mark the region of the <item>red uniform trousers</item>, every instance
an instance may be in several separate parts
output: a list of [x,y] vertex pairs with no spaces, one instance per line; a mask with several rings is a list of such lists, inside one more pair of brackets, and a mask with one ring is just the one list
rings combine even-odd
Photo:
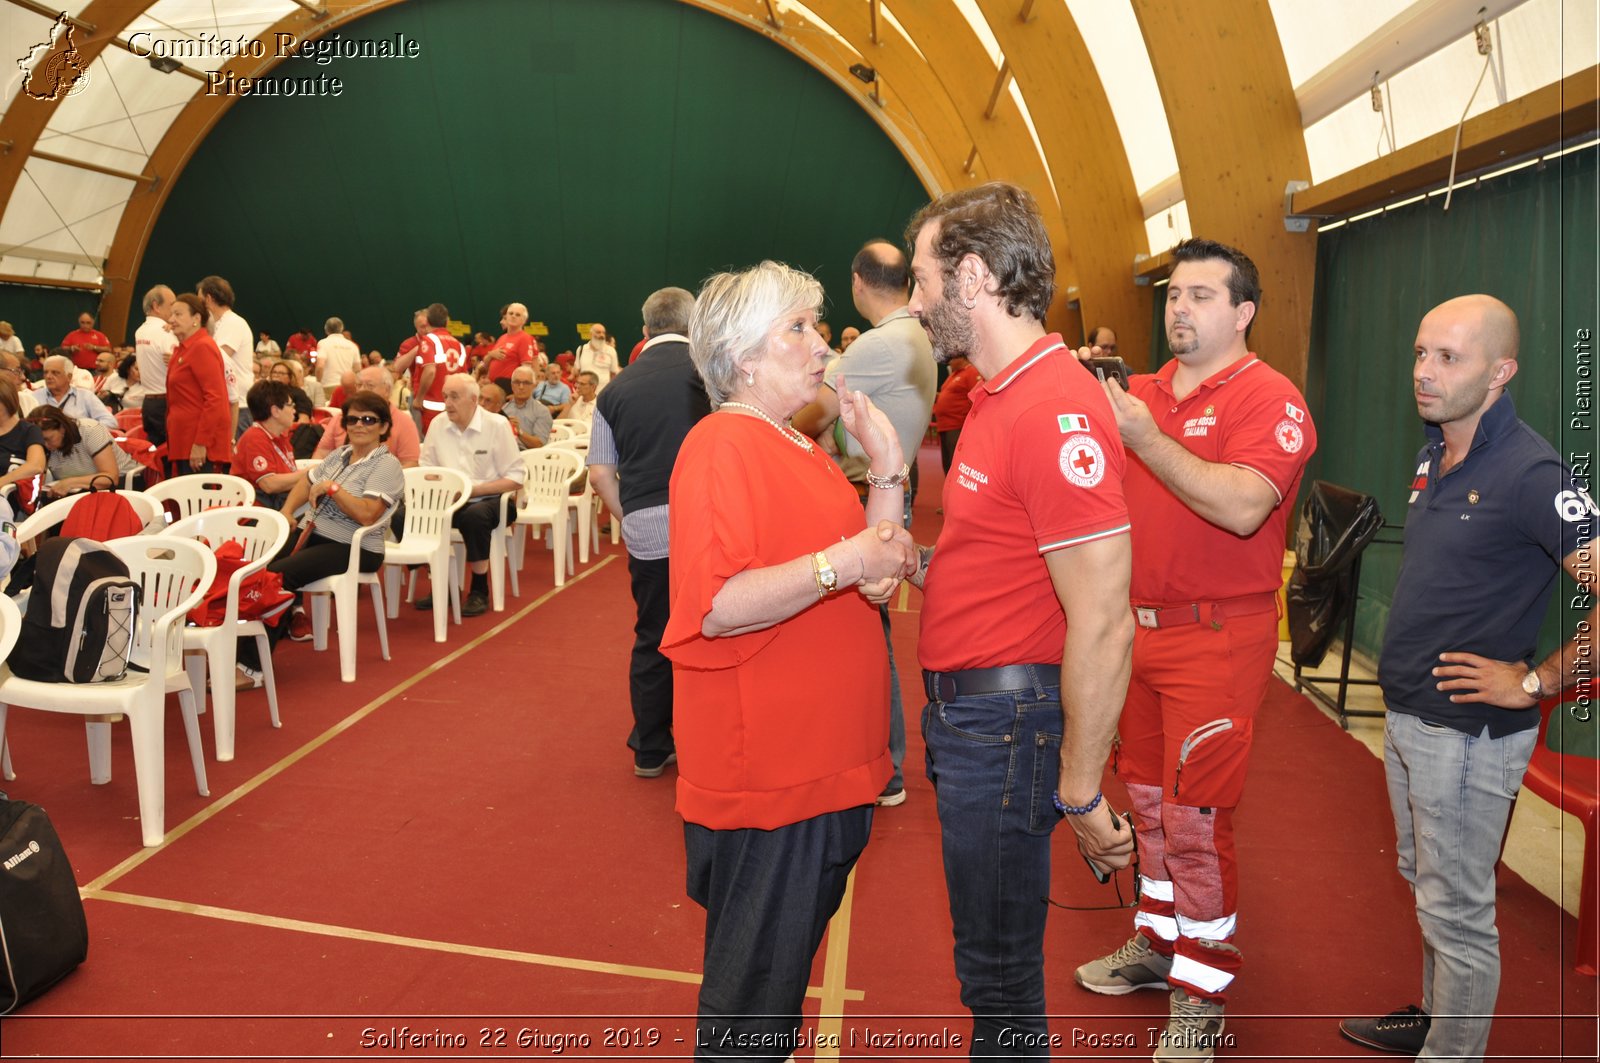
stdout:
[[1132,677],[1120,724],[1114,770],[1128,786],[1138,831],[1143,897],[1134,923],[1158,952],[1175,958],[1169,981],[1194,995],[1220,1001],[1243,962],[1232,942],[1236,924],[1238,876],[1231,816],[1243,790],[1256,713],[1270,678],[1277,647],[1277,612],[1272,594],[1197,606],[1170,607],[1144,617],[1162,625],[1137,627],[1132,656]]

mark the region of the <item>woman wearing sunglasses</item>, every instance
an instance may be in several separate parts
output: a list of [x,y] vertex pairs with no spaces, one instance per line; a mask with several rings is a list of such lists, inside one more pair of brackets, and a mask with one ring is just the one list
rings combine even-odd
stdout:
[[[292,486],[282,511],[293,523],[299,518],[299,533],[291,535],[286,551],[268,565],[268,570],[282,574],[284,589],[297,592],[309,583],[346,571],[352,538],[359,529],[377,524],[387,525],[396,505],[404,498],[404,470],[385,444],[393,424],[388,401],[375,394],[358,392],[345,401],[341,414],[348,441]],[[362,573],[376,572],[384,562],[384,537],[381,532],[364,538],[358,566]],[[260,684],[254,639],[241,639],[239,645],[240,687]],[[297,603],[287,627],[290,639],[301,642],[311,637],[309,622]],[[268,628],[274,646],[284,628]]]

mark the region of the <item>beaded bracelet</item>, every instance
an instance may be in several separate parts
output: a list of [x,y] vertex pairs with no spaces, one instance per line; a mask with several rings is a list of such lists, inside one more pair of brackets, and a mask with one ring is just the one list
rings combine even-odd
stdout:
[[1053,804],[1056,810],[1064,815],[1082,816],[1087,814],[1100,805],[1103,798],[1103,793],[1098,791],[1094,797],[1086,806],[1072,806],[1064,803],[1058,791],[1052,793]]
[[901,486],[909,479],[909,463],[903,463],[901,470],[889,477],[879,476],[868,470],[866,477],[867,482],[870,487],[878,489],[893,489]]

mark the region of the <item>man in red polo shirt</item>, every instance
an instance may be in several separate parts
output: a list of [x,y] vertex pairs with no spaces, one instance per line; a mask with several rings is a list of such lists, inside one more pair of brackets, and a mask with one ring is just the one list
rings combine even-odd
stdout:
[[414,333],[399,344],[393,366],[396,375],[410,373],[411,411],[413,422],[421,428],[421,395],[418,389],[423,366],[418,357],[421,352],[421,345],[428,330],[427,309],[418,309],[413,316]]
[[419,409],[423,436],[434,418],[445,409],[443,389],[446,377],[464,372],[466,357],[464,346],[448,331],[449,313],[444,304],[435,302],[423,312],[428,331],[420,335],[413,372],[413,409]]
[[112,350],[107,336],[95,328],[95,316],[91,313],[85,312],[78,315],[78,327],[66,335],[61,342],[60,346],[71,350],[73,362],[78,367],[91,372],[95,371],[98,354]]
[[1076,970],[1079,986],[1115,996],[1143,988],[1172,989],[1168,1030],[1156,1059],[1209,1059],[1222,1031],[1226,990],[1243,964],[1233,941],[1237,917],[1237,867],[1232,820],[1243,786],[1256,713],[1271,675],[1278,641],[1276,608],[1287,519],[1317,436],[1298,388],[1248,350],[1247,339],[1261,296],[1257,269],[1243,253],[1220,243],[1190,238],[1175,247],[1165,310],[1166,333],[1174,358],[1156,373],[1132,377],[1128,394],[1112,381],[1103,384],[1130,459],[1126,486],[1135,560],[1130,597],[1137,620],[1133,676],[1122,717],[1117,772],[1127,784],[1139,833],[1143,895],[1130,942]]
[[528,318],[527,308],[522,303],[514,302],[507,305],[501,319],[503,333],[483,356],[488,381],[501,385],[506,393],[510,394],[510,378],[515,369],[524,364],[533,364],[537,358],[537,350],[533,337],[524,331]]
[[1044,320],[1055,287],[1052,249],[1032,195],[1015,186],[992,183],[944,195],[914,216],[907,231],[915,288],[908,306],[943,357],[965,355],[987,380],[971,391],[973,403],[943,491],[944,526],[935,548],[922,547],[914,583],[925,590],[919,650],[928,700],[922,719],[928,774],[935,787],[962,1002],[973,1012],[972,1055],[1048,1057],[1043,944],[1051,876],[1050,832],[1065,817],[1083,853],[1103,869],[1124,867],[1132,857],[1133,835],[1100,795],[1100,782],[1128,679],[1133,620],[1127,604],[1130,565],[1129,520],[1122,489],[1124,452],[1104,393]]

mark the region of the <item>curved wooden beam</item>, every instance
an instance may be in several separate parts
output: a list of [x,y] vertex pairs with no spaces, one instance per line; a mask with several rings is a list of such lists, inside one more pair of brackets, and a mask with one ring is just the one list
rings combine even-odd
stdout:
[[1114,327],[1124,357],[1141,369],[1150,346],[1150,290],[1135,285],[1131,267],[1137,255],[1147,252],[1147,236],[1141,205],[1120,132],[1085,43],[1065,3],[1034,4],[1026,22],[1019,14],[1018,0],[979,0],[979,5],[1013,71],[1034,120],[1055,186],[1065,233],[1075,253],[1080,311],[1086,330],[1102,324]]
[[[0,141],[9,145],[0,156],[0,204],[10,204],[22,173],[40,138],[65,96],[51,100],[37,100],[19,91],[0,120]],[[76,16],[75,21],[95,26],[93,32],[75,31],[73,41],[87,68],[108,48],[128,25],[149,6],[150,0],[94,0]]]
[[1256,353],[1304,388],[1315,268],[1315,234],[1287,232],[1283,217],[1287,182],[1309,180],[1311,172],[1297,103],[1268,0],[1216,0],[1203,6],[1176,0],[1132,0],[1168,117],[1193,233],[1239,247],[1257,264],[1262,280],[1263,306],[1250,342]]
[[953,0],[919,0],[894,7],[896,16],[956,105],[978,155],[986,161],[989,174],[1024,187],[1035,196],[1054,247],[1057,266],[1057,290],[1048,319],[1051,327],[1073,341],[1082,331],[1078,313],[1069,306],[1069,289],[1078,285],[1076,270],[1056,192],[1021,113],[1008,91],[995,92],[999,72],[973,29]]

